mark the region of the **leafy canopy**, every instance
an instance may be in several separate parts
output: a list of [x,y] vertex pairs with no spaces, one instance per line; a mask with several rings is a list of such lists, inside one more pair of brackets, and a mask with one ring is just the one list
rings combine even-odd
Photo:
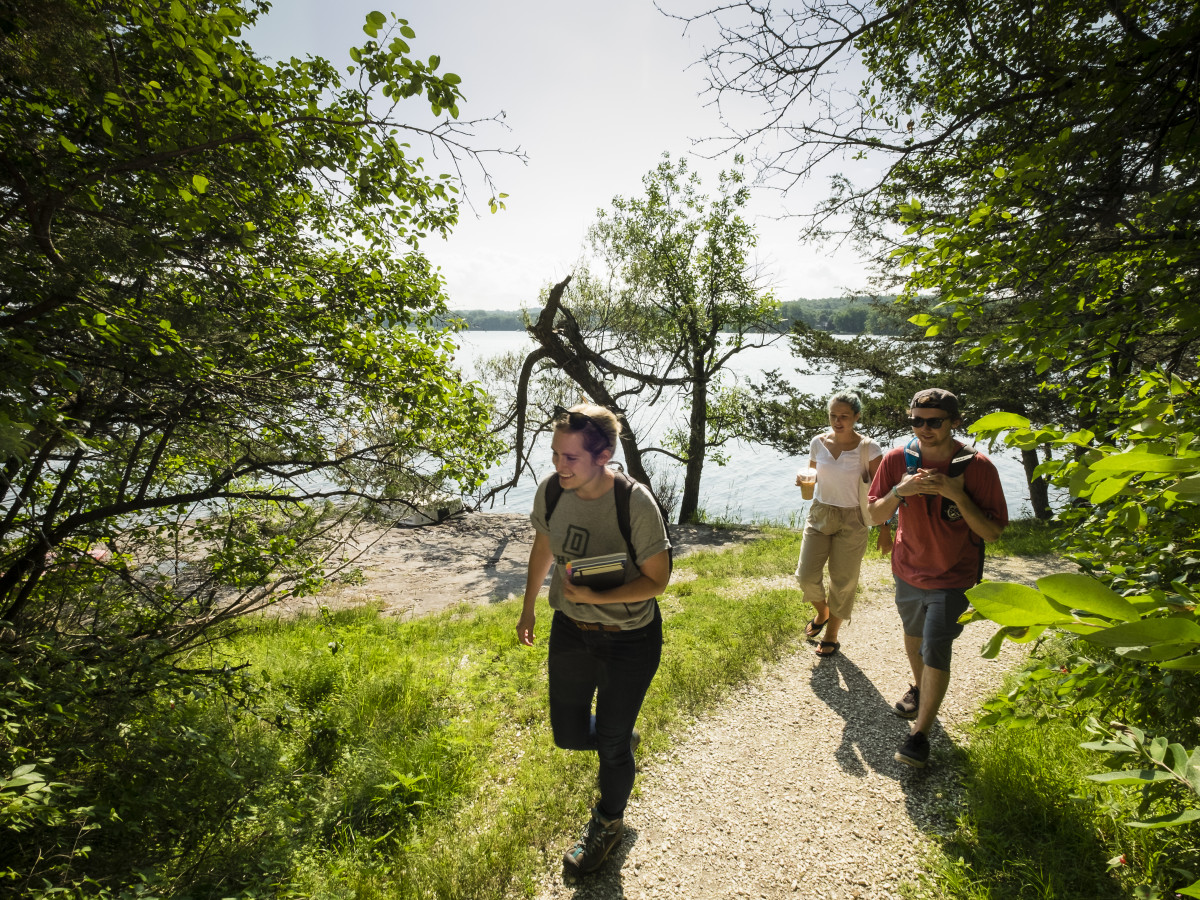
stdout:
[[[196,650],[211,645],[238,616],[279,599],[307,594],[347,565],[346,541],[385,500],[391,517],[481,482],[497,447],[486,435],[487,408],[481,393],[453,370],[441,278],[418,249],[422,238],[445,235],[458,219],[461,167],[479,160],[468,144],[475,123],[459,121],[460,79],[412,52],[408,23],[372,12],[345,71],[320,58],[264,63],[242,36],[270,7],[254,0],[12,0],[0,12],[0,386],[0,680],[3,684],[0,776],[21,772],[2,792],[5,825],[26,833],[4,865],[62,860],[46,877],[61,885],[73,884],[72,862],[103,774],[88,765],[89,742],[109,740],[140,697],[207,678],[226,685],[229,668]],[[121,822],[138,822],[137,804],[105,820],[112,836],[97,848],[140,845]],[[434,150],[452,171],[431,170],[418,145]],[[119,879],[132,871],[118,855],[111,864]]]

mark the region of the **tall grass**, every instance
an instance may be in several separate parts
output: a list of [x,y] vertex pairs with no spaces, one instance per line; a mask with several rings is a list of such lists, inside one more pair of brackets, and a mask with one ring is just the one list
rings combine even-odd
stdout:
[[966,750],[964,810],[953,833],[943,840],[931,874],[923,878],[924,896],[998,900],[1002,898],[1118,898],[1127,896],[1104,862],[1108,857],[1104,839],[1110,823],[1079,795],[1084,776],[1097,768],[1079,747],[1080,738],[1069,728],[1048,726],[1024,730],[987,730],[975,735]]

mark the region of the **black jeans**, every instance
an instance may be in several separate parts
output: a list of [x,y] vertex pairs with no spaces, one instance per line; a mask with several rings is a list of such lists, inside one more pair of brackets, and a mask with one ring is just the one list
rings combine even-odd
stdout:
[[[624,631],[596,631],[580,629],[559,610],[553,616],[548,652],[548,664],[551,726],[556,745],[562,749],[596,751],[599,758],[600,813],[608,818],[622,818],[633,786],[635,772],[630,740],[643,700],[659,665],[662,653],[662,620],[657,608],[653,622],[639,629]],[[595,696],[595,716],[591,711]]]

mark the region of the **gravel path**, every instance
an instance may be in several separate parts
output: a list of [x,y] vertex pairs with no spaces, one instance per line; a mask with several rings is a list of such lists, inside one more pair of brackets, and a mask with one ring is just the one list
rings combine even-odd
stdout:
[[[892,704],[906,689],[910,679],[886,561],[865,562],[854,620],[842,628],[840,656],[819,661],[807,645],[770,667],[690,728],[666,756],[639,759],[641,774],[626,816],[626,837],[597,873],[576,879],[563,871],[560,854],[572,840],[550,850],[539,897],[607,900],[647,898],[829,898],[898,898],[900,884],[915,879],[932,833],[951,829],[962,801],[954,750],[980,702],[1000,687],[1003,675],[1020,659],[1022,649],[1009,643],[999,660],[983,660],[977,652],[993,631],[989,623],[972,624],[957,641],[950,690],[932,734],[933,754],[926,770],[914,770],[894,761],[892,755],[908,733],[908,723],[890,713]],[[986,578],[1027,582],[1062,567],[1053,559],[990,559]],[[763,583],[793,583],[786,575]]]

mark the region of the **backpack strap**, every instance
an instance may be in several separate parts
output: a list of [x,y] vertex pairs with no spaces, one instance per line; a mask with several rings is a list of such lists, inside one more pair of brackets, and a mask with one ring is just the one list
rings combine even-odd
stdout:
[[906,474],[916,474],[921,465],[922,458],[919,446],[919,442],[917,438],[913,438],[906,446],[904,451],[906,468]]
[[[973,447],[962,445],[950,462],[948,477],[959,477],[979,452]],[[948,521],[957,521],[963,518],[956,504],[943,496],[941,506],[941,517]]]
[[632,541],[630,513],[630,502],[635,482],[624,473],[625,472],[614,472],[614,496],[619,530],[626,543],[630,561],[636,565],[636,555]]
[[967,467],[970,462],[974,459],[978,452],[976,448],[964,445],[959,448],[957,455],[952,459],[948,473],[950,477],[956,477],[961,474]]
[[547,523],[563,493],[563,489],[556,474],[546,482],[545,500],[546,510],[546,519]]

